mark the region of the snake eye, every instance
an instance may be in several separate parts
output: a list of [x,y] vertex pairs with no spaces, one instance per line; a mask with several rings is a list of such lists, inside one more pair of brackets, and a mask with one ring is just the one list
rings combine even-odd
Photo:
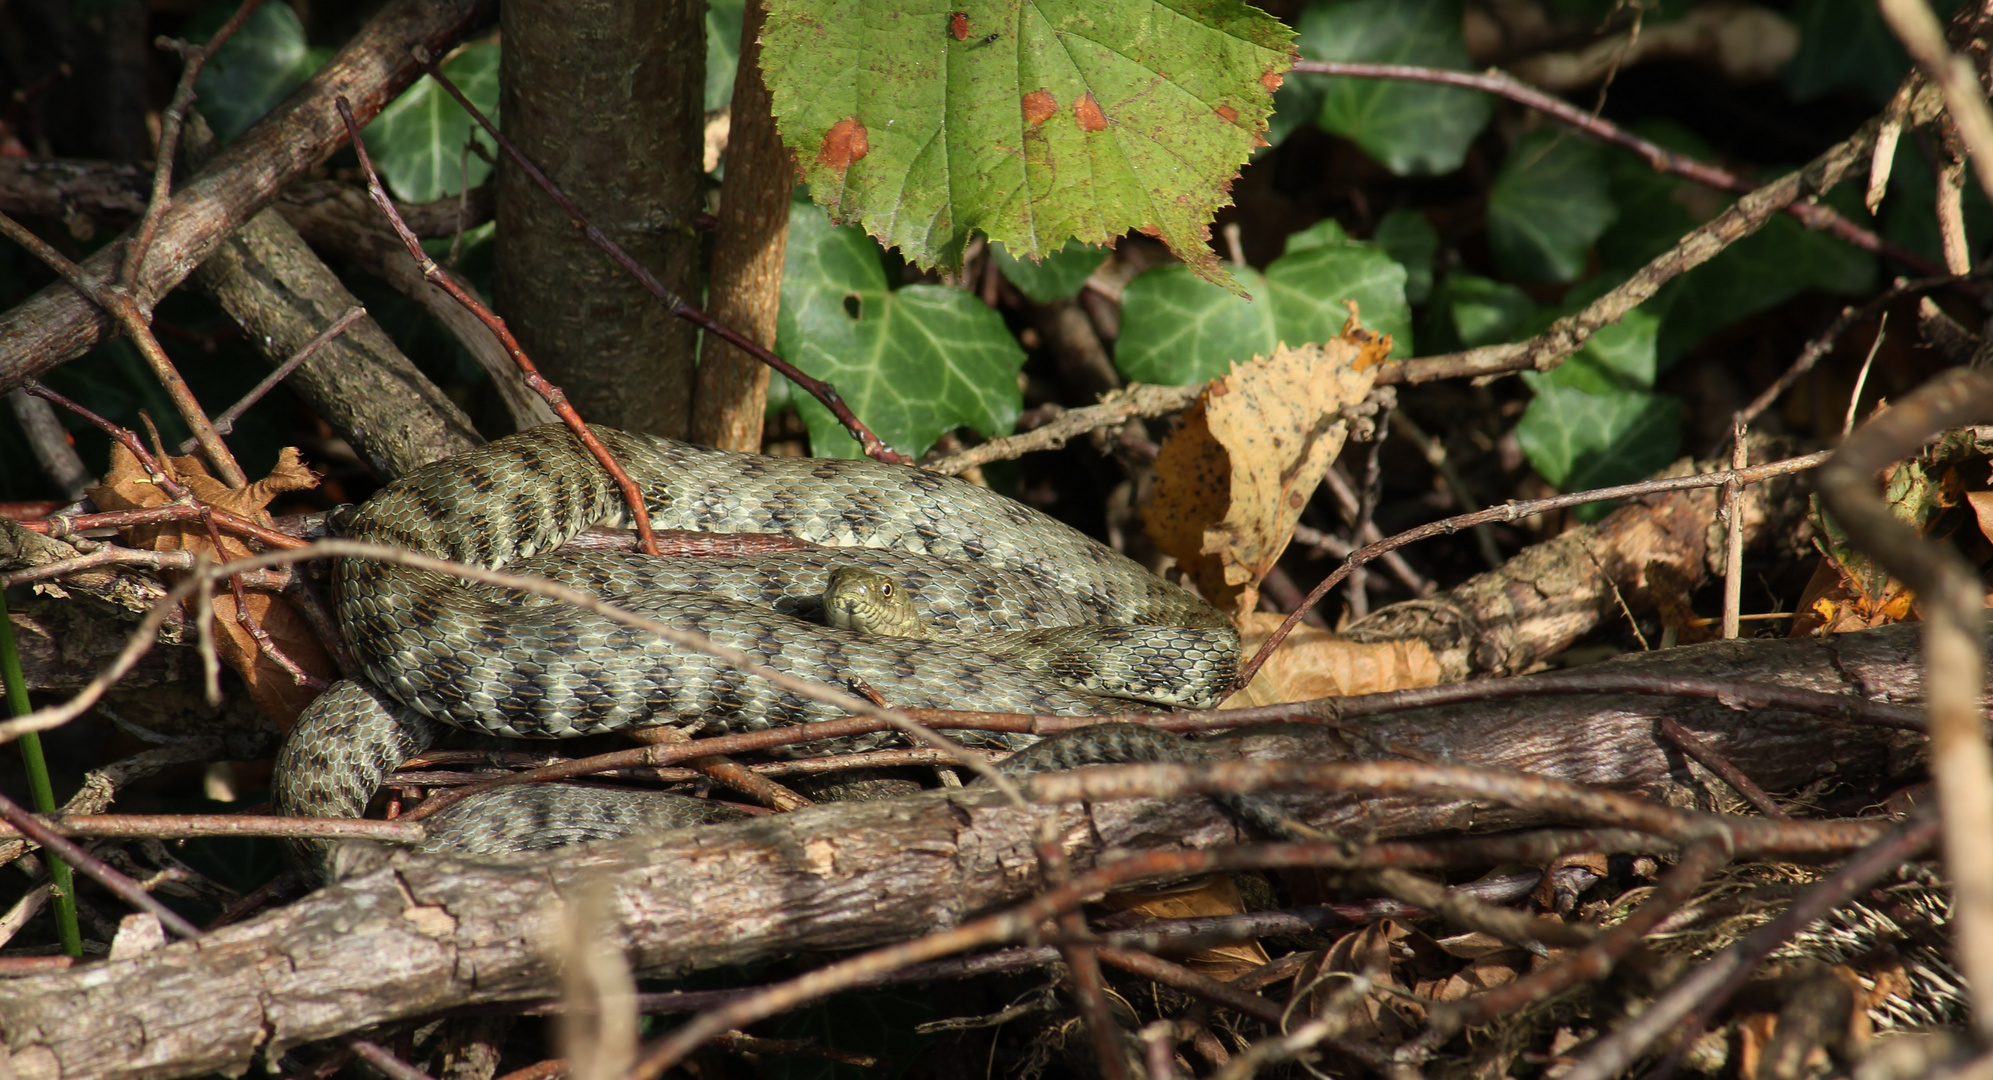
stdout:
[[892,583],[882,583],[881,590],[881,595],[885,597],[891,597],[894,591]]

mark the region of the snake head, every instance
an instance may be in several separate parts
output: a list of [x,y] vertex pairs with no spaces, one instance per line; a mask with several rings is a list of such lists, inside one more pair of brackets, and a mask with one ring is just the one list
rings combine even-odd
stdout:
[[874,635],[918,638],[927,636],[925,626],[904,586],[885,574],[856,567],[837,567],[832,569],[822,599],[826,622],[833,627]]

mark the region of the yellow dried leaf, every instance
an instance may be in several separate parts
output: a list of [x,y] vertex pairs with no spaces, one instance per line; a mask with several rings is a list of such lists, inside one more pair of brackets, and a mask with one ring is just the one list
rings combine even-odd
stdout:
[[1357,331],[1322,344],[1277,348],[1272,358],[1257,357],[1212,383],[1164,445],[1157,461],[1157,490],[1143,517],[1159,548],[1175,557],[1204,595],[1222,609],[1249,613],[1257,602],[1257,583],[1283,553],[1299,515],[1343,444],[1348,430],[1338,410],[1362,400],[1374,382],[1374,372],[1356,366],[1377,347],[1377,337]]

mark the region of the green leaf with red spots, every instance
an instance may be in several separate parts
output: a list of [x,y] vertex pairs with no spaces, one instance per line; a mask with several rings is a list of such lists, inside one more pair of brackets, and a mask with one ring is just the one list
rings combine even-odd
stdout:
[[1229,186],[1266,130],[1273,94],[1293,56],[1290,29],[1236,0],[771,0],[761,56],[778,124],[818,202],[839,220],[854,222],[919,265],[955,267],[971,234],[981,231],[1020,258],[1036,260],[1060,250],[1069,238],[1105,245],[1131,229],[1158,237],[1199,274],[1237,290],[1207,244],[1212,215],[1229,200]]

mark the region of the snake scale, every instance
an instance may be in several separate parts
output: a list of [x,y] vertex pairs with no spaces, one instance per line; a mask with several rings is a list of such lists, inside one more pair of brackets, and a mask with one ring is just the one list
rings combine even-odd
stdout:
[[[591,524],[627,525],[627,508],[611,480],[566,429],[553,424],[519,433],[410,472],[332,523],[336,532],[470,564],[547,577],[672,625],[702,632],[775,668],[841,688],[858,678],[894,706],[1064,714],[1122,713],[1154,705],[1213,705],[1237,671],[1238,635],[1215,608],[1085,535],[1024,505],[956,479],[866,460],[778,458],[713,450],[658,437],[595,429],[641,490],[655,529],[784,535],[818,547],[742,557],[666,557],[555,550]],[[694,723],[709,734],[831,719],[842,714],[707,656],[564,604],[375,561],[344,560],[334,570],[337,620],[366,677],[338,684],[307,709],[279,756],[272,793],[280,813],[308,816],[358,816],[383,776],[439,737],[445,724],[502,737],[561,738],[663,723]],[[723,811],[537,784],[470,799],[431,819],[432,847],[483,852],[552,845],[708,820]],[[869,569],[901,581],[931,634],[923,639],[873,636],[820,624],[819,598],[834,568]]]

